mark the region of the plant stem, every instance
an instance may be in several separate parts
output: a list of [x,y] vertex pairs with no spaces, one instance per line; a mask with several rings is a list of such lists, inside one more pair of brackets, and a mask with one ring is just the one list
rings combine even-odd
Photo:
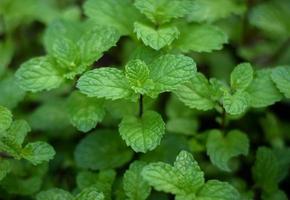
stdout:
[[140,94],[139,103],[139,117],[141,118],[143,114],[143,96],[144,95]]

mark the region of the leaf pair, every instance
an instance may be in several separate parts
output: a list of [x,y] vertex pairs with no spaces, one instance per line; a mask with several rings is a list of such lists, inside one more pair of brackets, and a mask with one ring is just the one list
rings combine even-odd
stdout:
[[23,158],[31,162],[32,164],[37,165],[49,160],[53,158],[55,154],[54,148],[48,144],[44,142],[35,142],[29,143],[23,147],[21,147],[27,134],[30,130],[30,127],[25,120],[18,120],[12,121],[12,115],[10,111],[4,107],[0,106],[0,119],[1,123],[0,136],[0,150],[15,158],[15,159],[19,159]]
[[[28,91],[36,92],[44,90],[50,90],[58,87],[66,79],[73,79],[76,75],[84,72],[91,64],[102,56],[103,52],[115,45],[119,38],[119,35],[116,30],[107,27],[87,28],[85,33],[84,33],[78,38],[75,37],[77,36],[69,31],[77,31],[78,26],[70,27],[69,26],[74,24],[67,24],[58,22],[60,23],[53,23],[49,29],[53,29],[47,32],[46,38],[48,55],[40,57],[34,58],[22,64],[16,73],[16,77],[21,87]],[[70,30],[74,28],[77,30]]]
[[191,154],[185,151],[181,151],[177,157],[175,162],[173,166],[162,162],[152,163],[145,166],[141,173],[144,179],[152,186],[157,190],[169,193],[176,195],[176,199],[182,200],[197,199],[225,199],[232,200],[241,198],[238,191],[233,187],[227,183],[214,180],[210,180],[205,182],[204,178],[204,174]]

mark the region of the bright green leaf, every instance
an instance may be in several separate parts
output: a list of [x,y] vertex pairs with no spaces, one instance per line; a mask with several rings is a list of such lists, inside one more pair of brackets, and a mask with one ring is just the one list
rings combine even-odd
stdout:
[[241,114],[246,111],[247,108],[249,104],[248,99],[248,95],[246,92],[242,91],[238,91],[232,95],[228,92],[225,93],[223,97],[223,107],[225,108],[226,112],[232,115],[237,115]]
[[271,74],[272,79],[276,85],[280,92],[284,94],[286,98],[290,98],[290,67],[286,66],[284,67],[280,66],[282,67],[278,67],[274,69],[273,68],[272,76]]
[[55,188],[44,191],[43,191],[37,194],[36,196],[36,200],[73,200],[74,197],[68,192],[64,190],[56,188]]
[[146,46],[150,46],[152,48],[156,50],[159,50],[166,46],[169,46],[173,41],[179,37],[179,33],[178,29],[174,26],[170,25],[164,25],[157,28],[153,27],[153,26],[137,22],[135,22],[134,25],[134,31],[136,34],[138,39],[141,39]]
[[246,89],[251,83],[253,79],[253,69],[249,63],[243,63],[238,65],[235,67],[231,74],[231,85],[232,89],[236,90],[240,90],[242,91]]
[[127,145],[132,147],[135,152],[141,152],[146,153],[144,152],[150,151],[154,149],[159,145],[162,138],[165,133],[165,125],[161,116],[157,112],[151,111],[146,111],[141,117],[129,116],[125,116],[119,126],[119,131],[121,136],[125,141]]
[[74,199],[75,200],[104,200],[105,198],[104,194],[102,192],[98,191],[98,189],[94,187],[89,187],[91,188],[87,188],[81,191]]
[[7,130],[10,126],[12,122],[12,114],[10,110],[5,107],[1,106],[0,107],[0,132]]

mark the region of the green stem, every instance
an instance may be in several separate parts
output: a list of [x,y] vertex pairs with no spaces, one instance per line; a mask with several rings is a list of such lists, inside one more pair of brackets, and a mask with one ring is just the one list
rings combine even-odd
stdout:
[[141,118],[143,115],[143,96],[144,95],[140,94],[139,103],[139,117]]

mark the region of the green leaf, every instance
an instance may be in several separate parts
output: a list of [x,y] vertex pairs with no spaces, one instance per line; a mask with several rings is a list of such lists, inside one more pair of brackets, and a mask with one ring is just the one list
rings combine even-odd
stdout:
[[108,68],[110,67],[106,68],[95,69],[87,72],[83,75],[81,77],[78,81],[77,87],[79,88],[81,92],[89,96],[90,97],[96,97],[114,100],[129,97],[131,93],[131,89],[129,84],[122,71],[119,70],[115,68]]
[[99,130],[90,134],[80,141],[75,150],[74,155],[76,162],[79,167],[88,169],[97,170],[116,168],[122,166],[126,163],[131,160],[132,156],[132,150],[128,149],[120,138],[117,132],[106,130]]
[[186,56],[180,55],[166,54],[153,61],[149,66],[150,73],[150,77],[153,81],[155,84],[155,88],[161,92],[170,91],[175,89],[180,84],[184,83],[194,76],[196,72],[196,64],[192,58]]
[[267,32],[271,35],[278,37],[285,37],[290,36],[290,26],[288,18],[289,19],[290,15],[289,11],[290,7],[290,2],[286,0],[279,0],[275,1],[271,1],[265,2],[253,8],[253,9],[250,13],[250,23],[255,26]]
[[225,93],[223,97],[223,107],[225,108],[226,112],[232,115],[237,115],[241,114],[246,111],[247,108],[249,103],[248,100],[248,93],[247,93],[243,91],[238,91],[232,95],[228,92]]
[[160,26],[156,28],[150,25],[144,24],[139,22],[135,22],[134,25],[134,31],[136,34],[138,39],[141,39],[146,46],[150,46],[152,48],[156,50],[159,50],[165,47],[165,46],[169,46],[173,41],[179,37],[179,33],[178,29],[174,26],[170,25],[166,25]]
[[78,92],[73,92],[75,93],[72,93],[68,100],[67,108],[70,121],[77,129],[83,132],[87,132],[96,127],[97,123],[102,121],[105,115],[105,110],[103,105],[103,101],[96,98],[91,98],[84,95]]
[[271,78],[271,75],[273,70],[271,69],[262,69],[264,70],[259,70],[255,72],[254,78],[252,82],[246,91],[249,93],[249,104],[253,107],[258,107],[256,108],[269,106],[281,100],[282,99],[282,95],[276,87],[274,83]]
[[272,76],[271,74],[272,79],[276,85],[280,92],[284,94],[286,98],[290,98],[290,66],[284,67],[281,66],[274,69],[273,68]]
[[132,33],[133,27],[133,23],[138,20],[142,18],[142,16],[134,6],[130,0],[121,0],[123,1],[115,0],[105,0],[107,1],[99,0],[87,0],[84,5],[85,14],[94,20],[98,25],[109,26],[113,27],[119,31],[122,35],[128,35]]
[[31,131],[31,129],[28,123],[24,120],[17,120],[13,121],[10,127],[7,131],[7,137],[8,137],[12,140],[19,145],[22,145],[23,142],[27,134],[27,133]]
[[[18,84],[17,84],[14,76],[9,76],[5,78],[3,78],[0,82],[0,105],[4,106],[10,109],[12,109],[16,107],[20,101],[22,101],[25,96],[25,91],[18,86]],[[11,92],[12,91],[14,92]]]
[[7,130],[10,126],[12,122],[12,114],[10,110],[5,107],[4,107],[0,105],[0,134],[3,131]]
[[221,182],[216,180],[209,180],[202,188],[199,192],[198,192],[196,200],[240,200],[241,198],[239,193],[234,187],[229,184],[225,182]]
[[17,70],[16,75],[17,80],[19,84],[23,89],[27,91],[36,92],[44,90],[50,90],[59,87],[63,80],[62,76],[60,74],[55,67],[57,67],[50,61],[52,60],[47,57],[38,57],[29,60],[21,65],[19,69]]
[[153,82],[153,81],[149,79],[149,74],[150,72],[148,67],[145,62],[142,61],[138,59],[134,60],[129,61],[125,67],[125,75],[132,89],[137,93],[144,94],[148,92],[154,87]]
[[170,193],[177,195],[181,195],[194,193],[198,191],[202,186],[204,184],[204,180],[203,173],[200,169],[197,163],[191,154],[185,151],[181,151],[177,157],[173,167],[169,164],[160,162],[154,163],[150,163],[149,165],[145,166],[142,172],[142,175],[145,180],[158,191],[162,191]]
[[193,135],[197,132],[198,126],[198,122],[196,119],[192,118],[173,118],[175,119],[170,119],[166,124],[166,130],[173,133],[180,134],[189,135]]
[[253,72],[254,74],[252,67],[249,63],[244,63],[237,65],[234,69],[231,74],[231,85],[232,89],[236,90],[240,90],[242,91],[246,89],[251,83],[253,79]]
[[75,200],[104,200],[105,198],[105,197],[103,193],[98,191],[98,189],[94,187],[89,187],[91,188],[87,188],[81,191],[74,199]]
[[228,42],[228,38],[226,34],[221,30],[217,27],[210,25],[205,24],[203,25],[191,24],[187,26],[177,27],[180,31],[180,35],[178,40],[176,40],[173,44],[174,47],[178,49],[184,53],[187,53],[192,51],[199,52],[211,52],[214,50],[218,50],[222,49],[223,45],[224,44]]
[[190,2],[186,0],[136,0],[134,5],[139,9],[141,13],[142,13],[155,24],[163,24],[169,22],[173,19],[179,18],[184,16],[189,12],[188,7],[189,5],[190,7]]
[[45,142],[32,142],[34,143],[29,143],[22,149],[21,154],[22,157],[30,161],[33,165],[37,165],[50,160],[54,158],[55,152],[52,146]]
[[195,0],[191,5],[190,10],[189,8],[190,11],[187,17],[189,21],[202,22],[207,22],[211,23],[220,19],[228,17],[232,14],[238,14],[242,13],[245,9],[245,6],[238,4],[234,1],[230,0],[213,0],[215,1],[209,0]]
[[21,145],[19,145],[13,137],[6,136],[2,136],[1,134],[0,141],[0,151],[2,151],[13,157],[18,160],[21,159],[21,155],[20,154],[22,149]]
[[178,86],[174,92],[174,93],[178,98],[181,101],[187,106],[194,109],[203,110],[209,110],[214,108],[215,104],[215,103],[211,98],[211,93],[212,93],[210,84],[209,83],[205,76],[201,73],[197,73],[196,75],[187,82],[183,84]]
[[87,31],[80,39],[78,42],[78,45],[80,49],[80,55],[81,63],[85,65],[90,65],[101,57],[105,51],[109,50],[111,47],[115,46],[120,37],[119,33],[114,29],[107,27],[96,27],[91,30]]
[[10,172],[12,167],[10,162],[9,160],[1,159],[0,160],[0,181],[4,178],[5,178],[6,175]]
[[166,192],[174,194],[182,194],[186,188],[185,189],[183,184],[182,186],[179,181],[182,177],[183,176],[179,177],[176,175],[179,173],[177,169],[166,163],[160,162],[156,162],[158,163],[152,163],[144,167],[142,171],[142,175],[145,180],[152,186],[153,186],[155,190],[160,191]]
[[36,200],[73,200],[74,198],[70,193],[64,190],[56,188],[55,188],[44,191],[43,191],[37,194],[36,196]]
[[186,187],[185,190],[189,190],[189,192],[194,192],[198,191],[198,189],[202,187],[204,183],[204,174],[201,170],[198,164],[193,157],[192,154],[186,151],[181,151],[178,155],[175,162],[174,163],[174,168],[178,170],[181,175],[184,177],[181,181],[180,179],[181,184],[187,185],[187,189]]
[[233,130],[229,132],[226,136],[223,136],[222,132],[218,130],[212,130],[209,134],[206,145],[207,151],[208,156],[209,156],[212,163],[220,169],[224,171],[231,171],[231,170],[228,164],[231,158],[241,155],[247,155],[249,150],[249,140],[246,134],[243,133],[237,130]]
[[259,148],[256,155],[256,160],[254,165],[252,169],[253,177],[257,185],[263,189],[263,191],[270,192],[276,191],[278,188],[280,168],[279,169],[278,161],[275,155],[271,149],[264,147],[259,147]]
[[143,162],[139,161],[135,161],[130,165],[129,169],[125,172],[123,180],[123,186],[125,193],[129,200],[145,200],[149,195],[151,191],[151,188],[141,175],[141,173],[143,169],[146,164]]
[[58,37],[54,42],[52,46],[52,50],[51,54],[56,60],[60,67],[65,68],[71,69],[76,68],[79,63],[79,51],[78,47],[75,42],[65,37]]
[[165,133],[165,124],[161,116],[157,112],[151,111],[146,111],[141,117],[129,116],[125,116],[119,126],[119,131],[121,136],[125,141],[127,145],[132,147],[135,152],[140,152],[144,153],[152,150],[156,148],[160,143],[162,138]]

